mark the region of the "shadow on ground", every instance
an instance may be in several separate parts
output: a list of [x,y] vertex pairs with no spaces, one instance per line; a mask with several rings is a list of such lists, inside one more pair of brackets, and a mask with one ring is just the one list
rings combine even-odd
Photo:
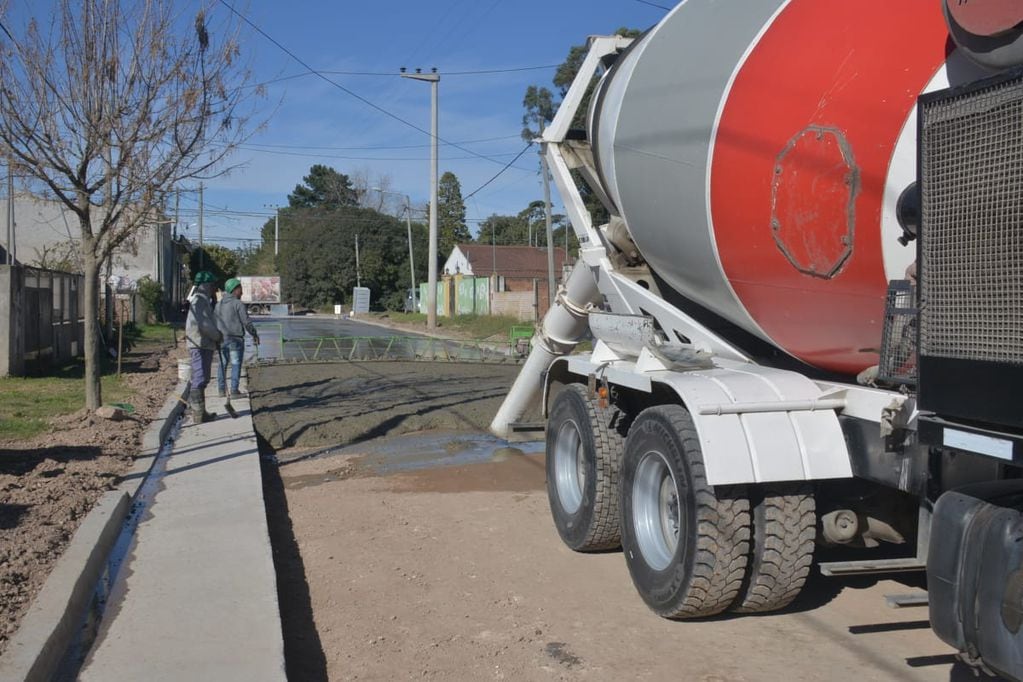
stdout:
[[286,672],[288,679],[315,682],[328,680],[327,662],[313,616],[312,603],[303,560],[294,534],[283,484],[274,451],[261,436],[256,436],[259,446],[264,498],[273,555],[285,650]]

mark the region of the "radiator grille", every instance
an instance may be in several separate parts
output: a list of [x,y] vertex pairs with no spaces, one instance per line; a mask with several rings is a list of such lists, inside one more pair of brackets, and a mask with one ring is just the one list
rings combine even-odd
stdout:
[[909,281],[899,280],[890,282],[887,296],[878,379],[881,383],[909,385],[915,385],[917,380],[917,309],[913,287]]
[[953,92],[950,96],[920,102],[920,182],[921,194],[920,277],[920,355],[936,357],[1023,365],[1023,156],[1023,83],[1018,76],[971,92]]

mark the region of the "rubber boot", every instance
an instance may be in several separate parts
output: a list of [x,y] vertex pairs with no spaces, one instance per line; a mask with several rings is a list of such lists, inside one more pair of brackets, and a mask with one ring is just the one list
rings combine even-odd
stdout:
[[197,393],[196,400],[196,414],[200,415],[200,419],[197,420],[196,423],[203,423],[213,421],[216,417],[215,413],[207,412],[205,406],[205,398],[204,391]]
[[204,422],[204,406],[200,405],[196,395],[197,391],[193,388],[189,397],[189,404],[190,412],[193,424],[200,424]]

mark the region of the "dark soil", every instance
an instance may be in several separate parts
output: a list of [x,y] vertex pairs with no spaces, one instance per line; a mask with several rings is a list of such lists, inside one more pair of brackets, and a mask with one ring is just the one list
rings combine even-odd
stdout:
[[1,653],[79,525],[100,496],[117,485],[120,474],[128,469],[139,450],[142,433],[158,412],[176,383],[177,357],[174,350],[161,346],[136,351],[125,368],[125,381],[136,393],[131,402],[135,410],[131,419],[116,422],[94,417],[86,410],[52,420],[51,430],[30,440],[0,442],[0,649]]

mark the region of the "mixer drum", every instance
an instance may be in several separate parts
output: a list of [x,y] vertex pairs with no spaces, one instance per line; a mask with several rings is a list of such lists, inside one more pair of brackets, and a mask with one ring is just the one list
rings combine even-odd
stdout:
[[590,115],[590,135],[601,179],[646,260],[662,279],[681,294],[811,365],[850,375],[877,363],[887,280],[900,279],[916,254],[897,241],[902,232],[895,215],[896,198],[915,178],[915,102],[920,92],[977,77],[979,68],[949,52],[948,34],[941,5],[933,0],[857,3],[840,0],[768,0],[749,4],[687,0],[633,46],[602,80]]

